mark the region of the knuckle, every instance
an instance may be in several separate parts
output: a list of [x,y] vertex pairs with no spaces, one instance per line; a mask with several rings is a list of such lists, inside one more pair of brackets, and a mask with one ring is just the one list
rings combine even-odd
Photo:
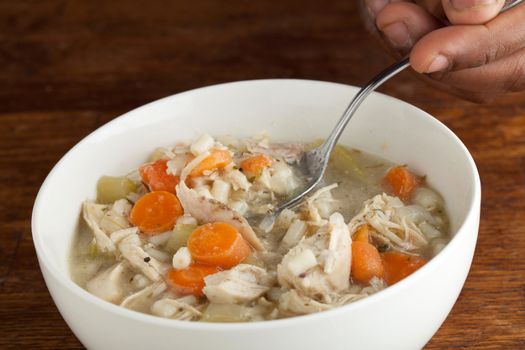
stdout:
[[510,92],[515,92],[523,90],[525,87],[525,56],[521,56],[513,61],[512,68],[508,72],[507,78],[504,84],[504,90]]
[[502,42],[500,38],[494,35],[493,31],[492,31],[486,26],[482,26],[486,29],[484,36],[485,39],[480,42],[479,52],[482,52],[482,59],[479,65],[485,65],[498,59],[504,56],[508,53],[508,49],[506,43]]

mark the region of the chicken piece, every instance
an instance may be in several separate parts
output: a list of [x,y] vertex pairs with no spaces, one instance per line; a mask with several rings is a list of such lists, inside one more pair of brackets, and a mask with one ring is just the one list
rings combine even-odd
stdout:
[[128,261],[131,266],[139,271],[152,281],[159,281],[162,277],[161,275],[165,268],[158,260],[148,255],[141,246],[141,241],[138,235],[138,228],[135,227],[135,232],[130,233],[119,241],[118,245],[118,249],[123,257]]
[[121,301],[124,296],[125,290],[124,286],[125,286],[129,279],[130,272],[126,262],[121,262],[103,271],[86,283],[86,290],[92,294],[102,299],[112,303],[117,303]]
[[132,207],[126,199],[121,199],[114,202],[101,219],[99,225],[102,230],[108,234],[111,234],[112,232],[130,227],[130,224],[128,218]]
[[297,291],[292,289],[281,295],[279,301],[279,309],[285,314],[308,314],[322,311],[331,309],[333,306],[329,304],[323,303],[306,296],[300,295]]
[[232,186],[234,191],[240,190],[244,190],[245,191],[249,190],[252,184],[250,183],[244,173],[243,174],[240,170],[236,169],[225,173],[224,176],[225,180],[226,180],[231,183]]
[[372,234],[373,238],[380,242],[393,246],[403,251],[410,251],[420,247],[428,242],[421,230],[415,222],[415,218],[412,214],[411,206],[405,206],[400,199],[383,193],[375,196],[365,202],[362,210],[350,220],[348,226],[351,233],[355,232],[357,228],[364,224],[370,225],[373,229]]
[[215,222],[224,222],[234,226],[249,243],[257,250],[264,250],[263,245],[245,218],[224,204],[216,200],[199,195],[195,190],[188,188],[182,178],[180,182],[177,186],[177,195],[184,209],[185,213],[189,213],[193,217],[199,221],[204,223]]
[[278,281],[283,286],[290,289],[295,289],[299,295],[311,298],[326,303],[331,303],[333,294],[348,289],[351,263],[351,243],[349,231],[341,214],[335,213],[329,217],[329,223],[319,229],[317,233],[303,240],[286,254],[277,268]]
[[112,232],[109,236],[112,241],[116,244],[120,243],[123,239],[131,235],[137,235],[139,231],[138,227],[130,227],[132,228],[128,228]]
[[130,224],[127,218],[131,209],[131,206],[127,200],[123,199],[117,201],[112,205],[106,205],[98,204],[86,201],[83,204],[83,216],[86,222],[93,232],[96,244],[100,251],[107,253],[115,252],[115,245],[108,236],[113,232],[130,227]]
[[269,290],[272,284],[272,279],[268,274],[265,269],[252,265],[244,264],[240,264],[229,270],[219,272],[205,277],[205,285],[203,292],[211,302],[218,303],[241,303],[255,300]]
[[309,218],[309,223],[317,226],[321,226],[328,222],[324,219],[329,218],[333,210],[335,201],[331,195],[331,191],[339,186],[335,183],[328,186],[325,186],[316,191],[313,195],[306,199],[306,207]]
[[83,204],[83,217],[85,221],[90,228],[92,230],[97,247],[100,251],[104,253],[108,253],[115,252],[115,245],[105,232],[100,228],[99,224],[103,217],[105,213],[109,207],[108,205],[96,204],[91,202],[85,201]]
[[143,275],[139,273],[131,277],[129,281],[130,281],[130,286],[131,286],[133,290],[139,290],[144,288],[150,284],[151,282],[148,278]]
[[199,318],[202,314],[199,310],[194,307],[198,305],[198,301],[196,297],[191,295],[176,299],[169,298],[165,298],[158,300],[151,306],[151,313],[160,317],[175,319],[180,320],[195,320]]
[[127,297],[121,302],[120,306],[130,309],[147,313],[150,309],[155,300],[167,289],[167,285],[164,281],[160,281],[154,283],[135,293]]
[[283,159],[285,162],[290,163],[298,162],[302,156],[304,152],[302,145],[290,143],[286,144],[281,144],[275,143],[266,147],[266,145],[263,145],[258,142],[256,143],[248,143],[247,149],[250,153],[257,154],[265,154],[277,158]]
[[259,177],[257,177],[254,183],[257,187],[265,188],[275,194],[284,195],[289,195],[300,186],[300,180],[295,175],[291,167],[283,161],[277,160],[269,167],[263,169]]

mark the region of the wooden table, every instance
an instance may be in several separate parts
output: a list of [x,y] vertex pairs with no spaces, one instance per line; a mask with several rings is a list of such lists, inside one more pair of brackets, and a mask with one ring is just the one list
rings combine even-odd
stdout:
[[[161,97],[200,86],[238,80],[264,78],[299,78],[324,80],[360,85],[391,61],[365,32],[353,1],[306,1],[291,0],[271,2],[255,1],[46,1],[38,2],[19,0],[0,2],[0,268],[0,348],[55,349],[82,348],[59,314],[49,295],[39,270],[31,237],[30,216],[34,198],[47,173],[66,151],[90,132],[123,112]],[[460,137],[471,151],[478,165],[483,186],[482,217],[478,245],[472,268],[464,289],[451,314],[428,345],[427,349],[472,348],[525,349],[525,95],[507,96],[490,105],[475,105],[435,91],[408,73],[404,73],[381,90],[426,110],[441,120]]]

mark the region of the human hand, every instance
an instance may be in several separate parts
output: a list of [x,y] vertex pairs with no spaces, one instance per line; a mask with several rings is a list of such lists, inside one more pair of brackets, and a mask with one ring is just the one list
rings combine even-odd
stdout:
[[422,0],[414,2],[406,0],[362,0],[364,19],[374,26],[389,51],[403,55],[410,53],[411,68],[420,73],[424,73],[432,85],[466,99],[478,102],[486,102],[504,93],[525,90],[525,3],[503,13],[499,14],[505,0]]

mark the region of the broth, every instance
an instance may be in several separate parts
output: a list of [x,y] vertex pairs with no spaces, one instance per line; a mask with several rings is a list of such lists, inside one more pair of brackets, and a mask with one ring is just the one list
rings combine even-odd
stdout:
[[[423,179],[405,168],[358,150],[337,146],[319,189],[294,210],[285,210],[274,220],[246,220],[244,216],[259,218],[278,202],[298,189],[304,181],[293,168],[305,145],[273,144],[265,137],[243,140],[224,138],[219,142],[206,135],[192,143],[156,150],[148,163],[124,177],[116,178],[103,177],[98,183],[98,197],[106,203],[86,202],[70,255],[70,271],[73,281],[98,297],[130,309],[172,319],[213,322],[237,322],[270,320],[326,310],[366,297],[407,276],[433,257],[449,241],[448,222],[443,201],[437,192],[427,186]],[[158,206],[176,197],[182,205]],[[150,228],[152,219],[158,227],[170,227],[160,231]],[[165,218],[160,214],[170,210],[177,213]],[[403,198],[408,187],[409,197]]]

